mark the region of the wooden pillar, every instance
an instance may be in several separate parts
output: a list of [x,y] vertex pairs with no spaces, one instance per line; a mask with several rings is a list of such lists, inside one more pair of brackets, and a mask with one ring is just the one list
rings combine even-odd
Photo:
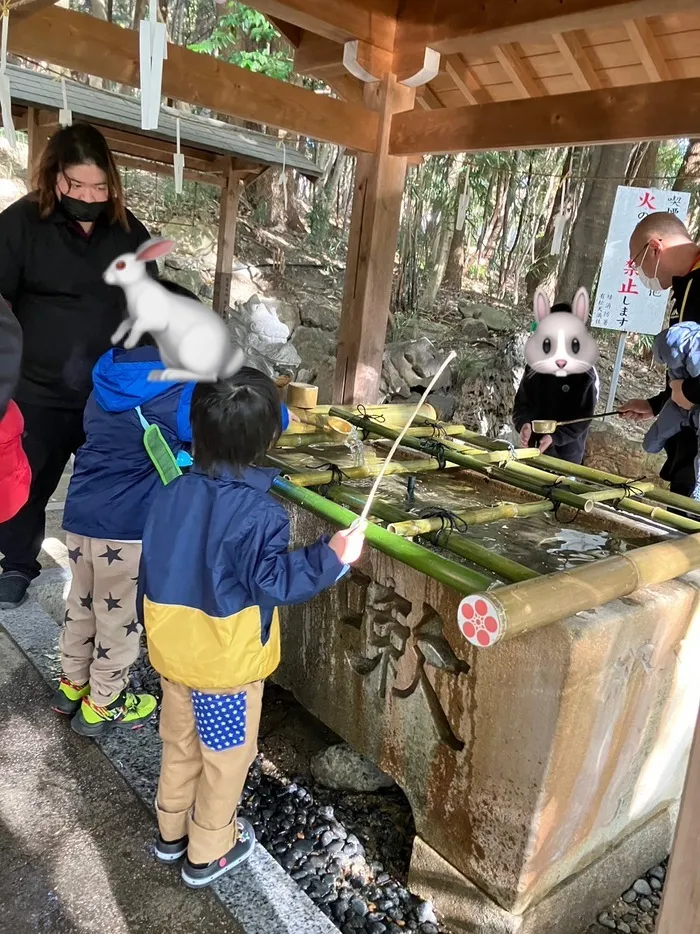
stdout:
[[373,403],[377,401],[389,314],[395,256],[407,162],[405,158],[388,155],[388,143],[392,114],[414,108],[415,90],[398,84],[394,75],[388,75],[379,81],[365,86],[365,106],[379,112],[380,128],[376,153],[358,154],[337,356],[334,389],[334,402],[342,404]]
[[231,159],[226,172],[225,183],[221,192],[219,225],[213,301],[213,309],[223,317],[229,304],[232,278],[232,269],[235,252],[235,242],[238,211],[243,177],[247,173],[235,170],[235,160]]
[[32,179],[45,148],[48,140],[57,127],[56,114],[29,107],[27,117],[28,151],[28,188],[32,189]]
[[699,714],[682,799],[657,930],[657,934],[689,934],[700,931],[700,718]]

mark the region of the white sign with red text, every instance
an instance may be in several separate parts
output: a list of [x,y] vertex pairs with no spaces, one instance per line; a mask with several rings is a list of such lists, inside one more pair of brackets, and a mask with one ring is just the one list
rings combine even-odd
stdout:
[[[643,286],[629,257],[629,239],[637,223],[650,213],[657,211],[674,213],[686,223],[689,207],[690,193],[665,190],[619,186],[611,218],[591,322],[591,326],[626,332],[656,334],[662,329],[668,296],[667,292],[653,292]],[[642,255],[633,259],[641,263]]]

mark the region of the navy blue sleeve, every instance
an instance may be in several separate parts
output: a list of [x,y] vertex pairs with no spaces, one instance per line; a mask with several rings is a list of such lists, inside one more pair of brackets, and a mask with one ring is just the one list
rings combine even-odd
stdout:
[[175,432],[178,440],[185,444],[192,444],[191,414],[191,406],[193,393],[196,383],[193,382],[185,384],[181,393],[176,416]]
[[520,432],[524,425],[532,420],[532,402],[529,391],[531,378],[531,371],[526,367],[515,397],[513,412],[513,421],[516,431]]
[[283,510],[264,516],[265,527],[260,535],[259,523],[255,523],[259,534],[248,536],[246,549],[236,556],[237,569],[246,582],[256,603],[261,606],[291,605],[306,602],[334,584],[343,573],[344,567],[328,544],[327,538],[320,539],[312,545],[289,551],[289,522]]

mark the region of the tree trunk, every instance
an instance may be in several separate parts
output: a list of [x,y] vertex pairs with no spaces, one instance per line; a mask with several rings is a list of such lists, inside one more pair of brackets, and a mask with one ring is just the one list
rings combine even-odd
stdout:
[[465,224],[461,231],[454,227],[448,252],[448,256],[443,283],[444,287],[456,290],[460,290],[462,285],[466,252],[465,247],[465,232],[467,228],[466,219]]
[[589,170],[578,211],[571,230],[568,255],[558,283],[558,295],[568,301],[581,285],[591,291],[598,272],[605,245],[608,227],[618,185],[625,176],[633,146],[629,144],[618,144],[592,148]]
[[657,168],[657,163],[660,145],[659,141],[645,143],[646,146],[634,176],[633,181],[633,186],[644,188],[653,187],[659,181],[656,174]]
[[279,171],[275,166],[265,171],[249,188],[249,200],[253,208],[255,219],[259,226],[268,229],[280,229],[284,227],[285,218],[284,201],[284,194],[279,177]]
[[453,237],[457,205],[457,191],[461,169],[464,161],[464,154],[450,157],[446,181],[447,193],[435,244],[435,259],[423,294],[420,303],[421,308],[428,310],[434,306],[444,278]]
[[673,187],[673,191],[692,192],[696,186],[700,183],[700,139],[690,139],[686,150],[682,164]]
[[540,287],[547,288],[557,265],[558,257],[551,253],[555,227],[556,219],[560,209],[562,189],[571,173],[573,149],[568,149],[565,154],[560,177],[550,204],[548,218],[542,235],[537,242],[534,259],[526,275],[526,292],[528,304],[532,302],[536,289]]

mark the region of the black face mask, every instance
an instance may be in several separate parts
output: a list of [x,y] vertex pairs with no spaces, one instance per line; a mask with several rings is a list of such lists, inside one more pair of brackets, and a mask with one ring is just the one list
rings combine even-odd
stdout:
[[103,213],[107,206],[107,202],[86,202],[62,194],[60,204],[67,215],[74,221],[86,223],[94,223]]

